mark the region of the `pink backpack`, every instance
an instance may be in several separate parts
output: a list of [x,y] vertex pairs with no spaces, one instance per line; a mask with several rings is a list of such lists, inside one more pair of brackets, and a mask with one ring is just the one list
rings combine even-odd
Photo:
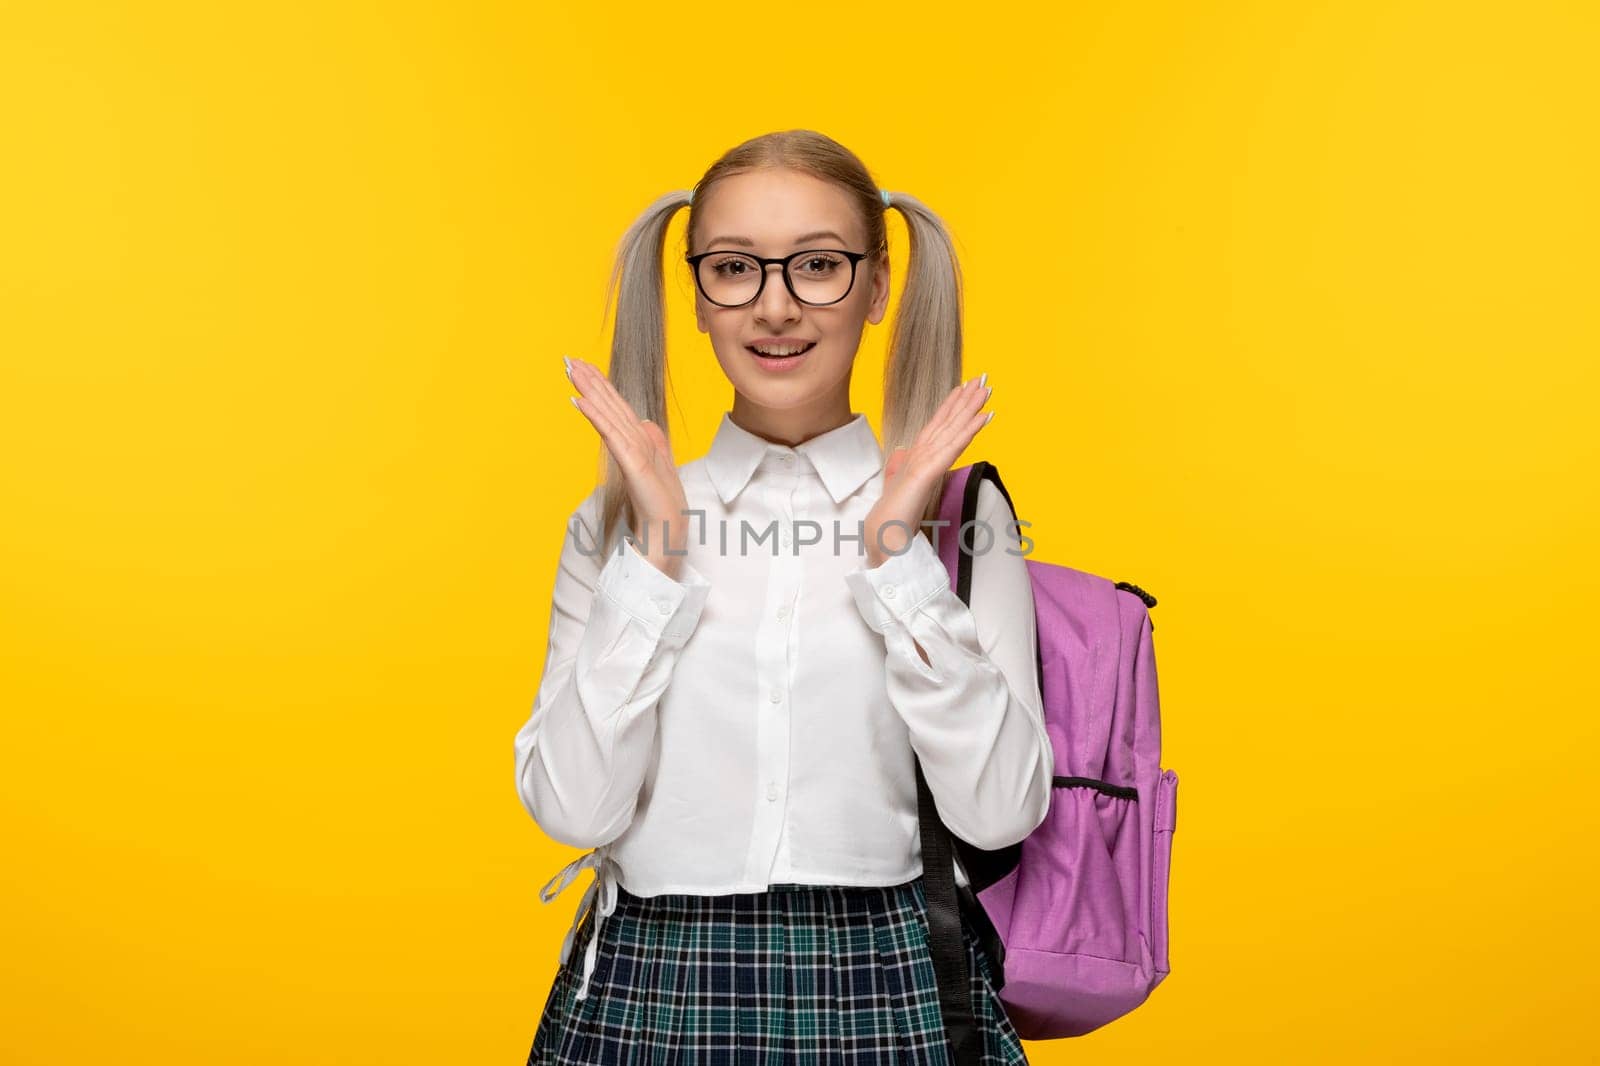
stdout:
[[[1020,843],[994,852],[978,849],[950,833],[939,818],[922,773],[917,766],[928,924],[943,1013],[958,1066],[980,1063],[981,1044],[972,1014],[960,919],[963,911],[994,965],[996,989],[1016,1032],[1024,1039],[1044,1040],[1085,1034],[1139,1007],[1169,972],[1167,902],[1177,774],[1162,767],[1158,692],[1149,613],[1156,600],[1136,586],[1028,557],[1038,627],[1039,679],[1045,720],[1056,760],[1055,792],[1045,821]],[[994,465],[981,461],[951,472],[941,504],[938,549],[960,599],[970,604],[973,523],[982,481],[991,480],[1016,512]],[[972,885],[957,886],[951,864],[951,847]],[[1005,550],[999,529],[990,550]]]

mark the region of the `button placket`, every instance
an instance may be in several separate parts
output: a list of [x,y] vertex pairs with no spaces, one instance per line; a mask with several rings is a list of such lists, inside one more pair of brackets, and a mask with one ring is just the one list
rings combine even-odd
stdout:
[[771,559],[765,609],[757,622],[756,639],[759,694],[754,726],[757,743],[754,788],[756,806],[752,822],[752,834],[746,859],[745,876],[753,884],[768,884],[783,835],[783,799],[787,785],[791,720],[789,683],[790,605],[800,580],[799,562],[790,552],[794,492],[797,482],[791,463],[757,471],[766,482],[762,496],[767,505],[767,511],[779,524],[781,550]]

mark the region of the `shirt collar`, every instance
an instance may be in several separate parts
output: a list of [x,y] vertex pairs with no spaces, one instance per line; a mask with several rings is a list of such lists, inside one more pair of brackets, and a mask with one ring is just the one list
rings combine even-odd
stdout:
[[811,463],[835,503],[841,502],[884,466],[881,445],[863,413],[857,413],[850,421],[792,447],[768,441],[734,423],[729,412],[724,412],[706,457],[706,469],[723,503],[728,504],[743,490],[767,454],[798,454]]

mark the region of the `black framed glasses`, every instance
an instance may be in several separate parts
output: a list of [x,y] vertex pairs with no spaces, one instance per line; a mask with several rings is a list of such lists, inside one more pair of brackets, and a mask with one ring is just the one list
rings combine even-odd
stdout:
[[729,250],[717,250],[686,256],[701,294],[711,303],[724,308],[742,307],[758,299],[764,289],[769,265],[781,265],[785,286],[798,302],[812,306],[826,306],[843,300],[853,288],[858,263],[870,254],[837,249],[806,249],[780,258],[766,258]]

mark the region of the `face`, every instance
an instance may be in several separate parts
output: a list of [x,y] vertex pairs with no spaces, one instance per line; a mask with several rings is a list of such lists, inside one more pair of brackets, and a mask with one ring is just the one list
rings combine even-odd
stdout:
[[[886,256],[860,261],[852,289],[842,301],[821,307],[800,303],[789,291],[776,264],[767,267],[768,276],[758,299],[742,307],[727,308],[711,303],[695,288],[697,326],[710,337],[717,359],[736,391],[734,418],[752,428],[763,421],[775,436],[803,436],[808,428],[828,428],[849,414],[849,378],[866,323],[881,323],[887,306],[889,283]],[[723,250],[775,258],[803,249],[830,248],[866,252],[864,228],[847,193],[831,184],[794,170],[768,169],[743,173],[718,181],[697,204],[692,253]],[[750,346],[776,339],[813,345],[797,358],[773,361],[756,354]],[[796,274],[807,266],[797,261]]]

